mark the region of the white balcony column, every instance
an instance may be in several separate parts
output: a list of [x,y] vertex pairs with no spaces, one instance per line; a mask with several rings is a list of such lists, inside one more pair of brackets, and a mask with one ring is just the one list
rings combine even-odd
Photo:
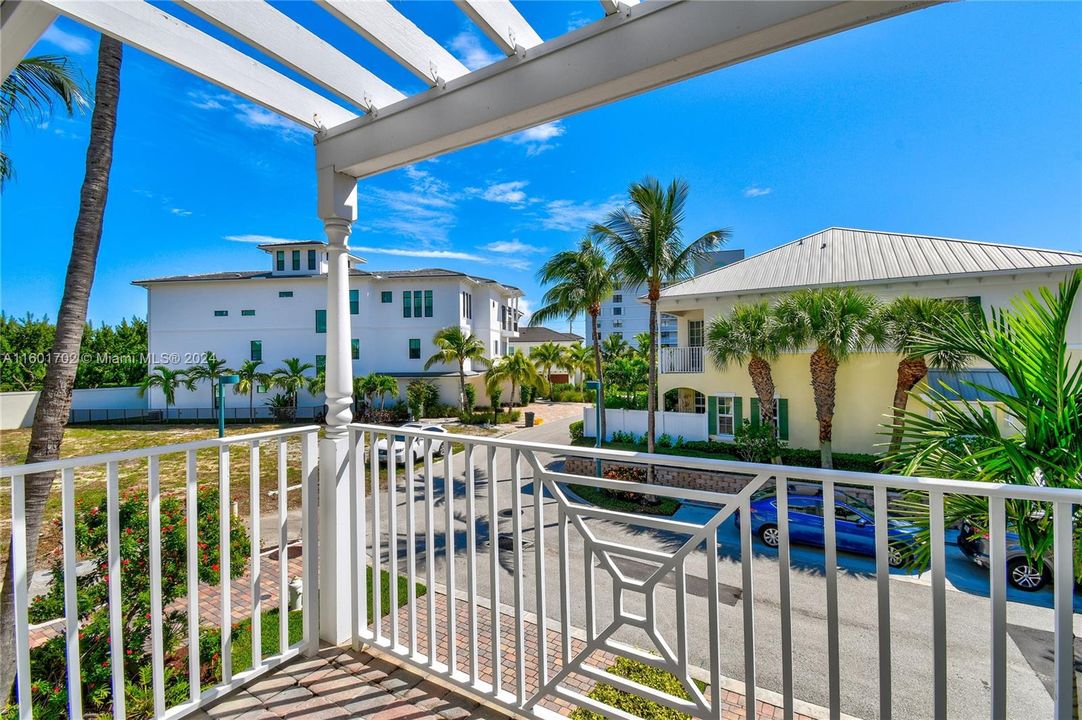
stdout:
[[351,639],[352,586],[350,582],[352,557],[350,538],[351,514],[349,495],[347,458],[348,425],[352,420],[352,371],[349,302],[349,271],[348,240],[356,213],[356,179],[326,168],[318,172],[318,208],[328,240],[325,391],[326,399],[326,430],[319,446],[319,512],[318,543],[320,639],[338,645]]

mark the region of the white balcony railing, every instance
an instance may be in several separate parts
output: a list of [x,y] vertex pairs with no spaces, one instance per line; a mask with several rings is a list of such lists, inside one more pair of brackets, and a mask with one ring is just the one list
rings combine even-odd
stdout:
[[[853,682],[873,689],[870,716],[973,717],[1041,716],[1067,720],[1073,716],[1073,574],[1072,517],[1082,500],[1080,491],[818,470],[550,445],[368,425],[350,425],[348,444],[348,523],[352,641],[437,677],[509,713],[547,719],[575,705],[611,717],[625,717],[589,695],[585,683],[602,682],[698,718],[719,718],[729,712],[723,700],[734,687],[745,695],[744,708],[768,697],[791,717],[821,682],[831,717],[850,711]],[[12,487],[19,717],[32,717],[25,521],[25,475],[59,470],[61,493],[69,718],[82,717],[80,614],[76,609],[75,482],[83,473],[104,472],[109,535],[108,596],[110,646],[124,647],[121,597],[126,591],[122,564],[119,468],[136,462],[148,489],[153,716],[173,718],[193,711],[301,652],[315,650],[321,611],[316,562],[315,428],[304,428],[0,469]],[[157,540],[164,476],[185,504],[188,568],[197,566],[196,495],[199,479],[214,480],[220,491],[220,538],[237,519],[230,511],[230,451],[248,463],[249,528],[269,519],[259,511],[261,444],[276,458],[276,573],[253,542],[248,573],[231,592],[220,586],[212,608],[201,607],[199,578],[189,575],[180,609],[187,614],[189,697],[182,704],[166,705],[160,558],[163,550]],[[1054,518],[1053,588],[1047,609],[1010,607],[1047,626],[1052,695],[1025,694],[1013,645],[1009,645],[1005,507],[1020,500],[1035,503]],[[810,485],[827,498],[843,489],[870,499],[875,553],[862,578],[838,558],[846,539],[836,525],[834,503],[824,503],[823,551],[811,569],[805,551],[794,548],[789,502]],[[989,508],[990,587],[979,614],[949,592],[944,497],[970,495]],[[896,597],[902,587],[891,574],[890,499],[900,492],[918,493],[927,503],[931,533],[926,610]],[[713,492],[565,474],[547,466],[549,458],[566,453],[656,468],[654,472],[709,471],[745,476],[739,492]],[[285,621],[287,480],[299,455],[304,589],[304,637],[290,644]],[[581,500],[576,485],[678,500],[696,513],[671,517],[603,509]],[[670,695],[606,671],[621,656],[674,674],[684,692]],[[199,662],[200,618],[220,613],[222,670],[209,684]],[[777,510],[776,552],[753,541],[752,506],[759,491],[772,488]],[[273,649],[259,647],[262,592],[277,587],[281,644]],[[232,635],[227,629],[239,616],[254,623],[251,667],[230,668]],[[406,437],[405,466],[368,449],[397,435]],[[124,662],[112,663],[113,716],[124,718]],[[367,567],[406,594],[369,592]],[[718,532],[735,516],[740,528],[728,535]],[[212,469],[200,464],[202,451],[218,458]],[[176,467],[179,455],[180,484],[164,469]],[[948,654],[959,638],[966,649]],[[978,689],[965,696],[960,681]]]
[[661,373],[702,373],[704,368],[703,361],[703,346],[685,346],[683,347],[662,347],[659,360],[659,368]]

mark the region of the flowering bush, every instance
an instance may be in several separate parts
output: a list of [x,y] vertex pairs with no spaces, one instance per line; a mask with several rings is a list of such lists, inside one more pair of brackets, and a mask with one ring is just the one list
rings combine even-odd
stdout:
[[[78,505],[75,516],[76,554],[89,561],[90,569],[77,578],[82,686],[85,709],[88,713],[107,712],[112,705],[111,668],[113,657],[109,632],[108,605],[109,564],[106,502],[104,498],[98,505]],[[128,695],[138,694],[138,689],[145,686],[150,657],[151,613],[149,562],[149,506],[146,492],[127,493],[119,502],[121,602],[123,629],[123,660]],[[186,631],[186,612],[164,610],[169,604],[186,593],[188,575],[185,506],[181,497],[167,496],[161,498],[161,585],[163,609],[163,640],[167,666],[178,662],[176,655]],[[65,638],[59,634],[31,651],[32,696],[36,715],[44,717],[67,717]],[[215,486],[198,490],[197,502],[199,550],[198,577],[203,584],[220,583],[219,493]],[[30,604],[30,622],[38,623],[64,616],[62,548],[57,550],[52,566],[53,582],[47,592]],[[249,537],[241,522],[232,522],[230,536],[230,575],[233,580],[244,573],[250,551]],[[182,697],[188,694],[183,672],[169,678],[169,697]],[[142,717],[152,715],[152,706],[146,716],[138,709],[146,704],[128,704],[128,717]]]

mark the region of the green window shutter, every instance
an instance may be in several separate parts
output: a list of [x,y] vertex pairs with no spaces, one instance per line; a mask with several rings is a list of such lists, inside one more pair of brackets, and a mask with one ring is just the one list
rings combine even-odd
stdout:
[[420,359],[421,354],[420,339],[409,339],[409,353],[408,355],[409,359]]
[[254,340],[250,342],[250,359],[253,361],[262,361],[262,348],[261,341]]
[[326,333],[326,309],[315,310],[315,333]]
[[299,271],[301,268],[301,256],[299,250],[295,250],[291,252],[292,269],[295,271]]
[[757,428],[760,423],[760,403],[757,397],[750,398],[750,415],[749,420],[752,428]]
[[390,291],[381,291],[381,303],[389,304],[393,302],[393,293]]
[[708,434],[712,436],[717,434],[717,416],[718,404],[716,396],[710,396],[707,398],[708,430]]
[[429,290],[424,290],[424,317],[433,317],[433,291]]
[[423,301],[422,292],[415,290],[413,293],[413,317],[420,318],[423,316],[423,309],[422,305]]
[[351,339],[351,355],[353,360],[359,360],[359,339]]
[[734,433],[741,427],[743,422],[742,401],[743,397],[737,396],[733,398],[733,421]]
[[779,439],[787,441],[789,436],[788,399],[778,399],[778,423]]
[[412,293],[409,291],[403,291],[403,318],[410,318],[412,315],[411,310],[412,306],[411,301]]
[[281,298],[286,298],[293,297],[293,292],[291,291],[279,291],[278,296]]
[[228,316],[228,310],[215,310],[214,312],[214,316],[217,317],[223,317]]
[[316,250],[308,250],[307,253],[308,269],[313,271],[317,269],[317,261]]
[[241,314],[243,316],[255,316],[255,313],[256,314],[254,309],[242,309]]
[[280,272],[285,270],[285,255],[284,251],[276,251],[276,270]]
[[350,315],[357,315],[359,312],[359,290],[351,289],[349,292],[349,297]]
[[977,315],[981,313],[982,309],[981,296],[971,296],[966,298],[967,305],[971,312]]

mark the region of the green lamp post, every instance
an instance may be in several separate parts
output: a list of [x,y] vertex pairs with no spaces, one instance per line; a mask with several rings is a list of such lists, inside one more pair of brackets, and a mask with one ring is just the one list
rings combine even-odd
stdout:
[[[588,380],[585,384],[586,389],[594,392],[595,430],[595,448],[601,448],[603,439],[601,435],[601,390],[602,386],[600,380]],[[600,458],[595,459],[595,475],[601,478],[602,470],[602,462]]]
[[233,374],[228,375],[222,375],[218,376],[218,411],[219,439],[225,436],[224,390],[225,385],[230,385],[238,383],[240,379],[239,375]]

